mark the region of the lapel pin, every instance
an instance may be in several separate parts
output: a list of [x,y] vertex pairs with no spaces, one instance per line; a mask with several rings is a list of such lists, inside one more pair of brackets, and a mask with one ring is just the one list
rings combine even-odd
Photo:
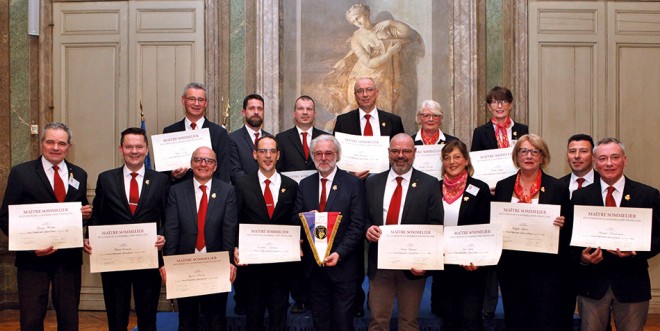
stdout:
[[69,176],[71,179],[75,177],[74,176],[73,171],[72,173],[71,171]]
[[332,189],[335,191],[338,189],[337,185],[333,185]]
[[628,195],[624,195],[626,196],[624,197],[626,201],[630,201],[631,198],[629,194],[626,194]]
[[469,201],[469,197],[465,196],[467,197],[465,197],[462,199],[466,202]]
[[386,122],[382,122],[381,125],[382,127],[386,127],[387,123],[386,125]]
[[417,183],[415,182],[413,182],[411,186],[413,187],[411,188],[416,188],[417,187]]
[[148,178],[146,181],[145,179],[145,184],[148,185],[150,184],[150,180]]
[[211,196],[214,200],[216,197],[216,193],[212,193]]
[[545,188],[543,187],[542,186],[540,190],[541,190],[542,193],[543,191],[545,194]]
[[517,136],[517,132],[515,131],[511,134],[513,134],[513,136]]
[[281,193],[285,193],[286,192],[286,188],[282,188],[281,191]]

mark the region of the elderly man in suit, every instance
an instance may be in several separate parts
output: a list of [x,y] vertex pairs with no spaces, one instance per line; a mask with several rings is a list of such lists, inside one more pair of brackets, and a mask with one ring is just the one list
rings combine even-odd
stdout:
[[390,170],[369,177],[366,181],[368,220],[369,227],[366,232],[366,239],[370,242],[368,275],[370,280],[369,305],[371,313],[370,330],[389,330],[390,321],[395,298],[399,303],[398,330],[419,330],[418,314],[426,279],[424,270],[412,269],[408,271],[377,269],[378,241],[382,232],[379,226],[406,224],[443,224],[444,215],[438,179],[412,168],[416,150],[413,139],[408,135],[402,132],[391,139],[389,148]]
[[294,127],[276,135],[278,143],[281,147],[280,152],[280,157],[277,163],[277,170],[284,172],[289,171],[312,170],[316,169],[309,148],[311,140],[322,134],[328,133],[313,126],[316,114],[315,109],[315,103],[313,99],[307,95],[303,95],[296,99],[293,111],[292,113],[295,125]]
[[[255,224],[290,225],[295,214],[294,207],[298,184],[293,180],[276,172],[276,163],[280,153],[278,143],[272,136],[258,138],[256,150],[252,153],[259,166],[258,171],[239,178],[235,187],[239,214],[239,224]],[[246,331],[264,330],[264,312],[268,310],[269,322],[268,330],[286,330],[287,314],[289,291],[291,279],[296,263],[280,263],[245,265],[240,265],[239,249],[235,249],[234,256],[244,278],[246,301]]]
[[303,257],[305,265],[305,271],[310,277],[309,293],[315,330],[319,331],[342,330],[353,330],[353,304],[358,286],[358,279],[363,276],[361,259],[365,218],[365,194],[363,182],[350,174],[337,168],[336,163],[341,159],[341,145],[332,135],[322,135],[312,140],[311,150],[318,173],[303,179],[300,183],[296,199],[295,210],[299,212],[317,211],[322,212],[340,212],[342,217],[341,222],[334,239],[331,254],[323,260],[323,266],[318,266],[312,254],[309,242],[303,243]]
[[[49,289],[52,291],[51,295],[57,318],[58,330],[78,330],[78,308],[80,300],[82,253],[81,248],[57,249],[51,246],[33,251],[21,251],[16,253],[16,260],[20,317],[20,326],[22,330],[43,330],[43,324],[48,306]],[[41,134],[41,156],[35,160],[26,162],[13,167],[9,175],[3,202],[0,211],[0,225],[4,233],[8,234],[9,221],[8,212],[8,205],[68,202],[81,202],[82,222],[90,218],[92,213],[92,208],[88,203],[86,195],[87,172],[65,160],[71,145],[72,135],[70,129],[63,123],[56,122],[47,124]]]
[[567,154],[567,162],[572,172],[559,179],[568,186],[571,197],[574,191],[590,185],[600,180],[599,174],[593,170],[593,154],[594,142],[591,136],[584,134],[575,134],[568,139]]
[[[170,181],[167,175],[145,168],[144,163],[148,150],[148,141],[145,131],[140,128],[128,128],[121,133],[119,151],[126,163],[121,167],[103,172],[98,177],[93,205],[94,211],[88,225],[113,225],[156,222],[159,232],[162,224]],[[106,310],[109,330],[126,330],[128,326],[132,288],[139,330],[156,330],[156,315],[161,286],[161,279],[158,268],[150,269],[108,272],[101,273]],[[165,238],[159,234],[153,244],[161,250],[165,242]],[[92,254],[92,247],[86,238],[84,248],[85,253]]]
[[[165,215],[164,234],[166,241],[163,251],[163,255],[194,254],[203,254],[210,252],[229,251],[232,258],[237,234],[237,215],[235,189],[229,184],[213,177],[217,165],[216,154],[209,147],[199,147],[193,153],[191,160],[191,167],[193,171],[193,177],[170,188]],[[198,330],[200,313],[205,316],[207,330],[226,330],[226,313],[227,293],[178,298],[179,312],[179,330]],[[233,281],[236,275],[235,267],[231,264],[230,280]],[[161,274],[163,281],[167,281],[166,267],[161,267]]]
[[647,318],[651,293],[647,261],[660,251],[660,195],[657,189],[632,180],[623,175],[627,161],[623,144],[615,138],[605,138],[598,142],[594,150],[595,169],[600,175],[600,180],[589,186],[574,192],[572,199],[574,205],[647,208],[652,209],[651,252],[643,252],[613,250],[603,251],[600,247],[579,249],[579,258],[580,264],[576,278],[578,282],[578,306],[582,321],[582,330],[605,330],[611,310],[617,330],[643,330]]
[[[164,128],[163,133],[168,133],[202,129],[208,127],[213,151],[216,153],[218,161],[215,177],[226,182],[230,182],[230,172],[231,168],[230,159],[230,155],[229,136],[225,128],[208,120],[205,115],[208,103],[206,96],[206,88],[202,83],[191,82],[184,87],[181,101],[185,110],[185,116],[182,120]],[[192,176],[189,168],[183,167],[178,169],[173,170],[170,174],[172,181],[177,183]]]

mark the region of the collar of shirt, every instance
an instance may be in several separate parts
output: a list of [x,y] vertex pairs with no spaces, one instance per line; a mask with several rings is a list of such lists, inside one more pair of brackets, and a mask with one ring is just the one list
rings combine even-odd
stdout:
[[[128,177],[130,180],[132,171],[128,169],[126,165],[124,165],[123,168],[123,173],[124,177]],[[144,176],[146,171],[144,165],[137,171],[138,176],[136,177],[140,178],[143,178]]]
[[[196,123],[195,121],[197,129],[202,129],[205,122],[205,118],[203,115]],[[185,125],[185,129],[186,131],[193,130],[191,126],[192,121],[190,121],[186,116],[184,119]]]
[[401,223],[402,217],[408,189],[411,179],[412,171],[412,167],[409,171],[401,175],[396,174],[391,168],[389,172],[386,183],[383,199],[383,223],[381,224],[386,224],[389,207],[392,197],[397,186],[397,177],[403,177],[401,184],[402,188],[401,195],[401,203],[398,217],[400,225]]
[[261,171],[257,171],[258,179],[260,184],[262,196],[265,190],[265,180],[268,179],[271,181],[269,188],[273,197],[273,202],[275,206],[277,206],[278,198],[281,185],[281,178],[280,173],[276,172],[269,178],[264,175]]
[[[446,142],[446,137],[443,132],[439,129],[438,128],[439,134],[438,140],[436,140],[434,144],[436,144],[440,141],[442,141]],[[422,136],[422,129],[420,129],[415,136],[415,141],[423,141]]]
[[[132,171],[128,169],[126,165],[123,165],[123,173],[125,193],[127,198],[127,201],[130,200],[130,184],[132,177],[131,175]],[[136,181],[138,185],[138,195],[140,195],[142,190],[143,184],[143,179],[146,171],[144,165],[137,171]]]
[[[52,187],[54,188],[54,171],[53,167],[54,165],[47,160],[42,156],[41,158],[42,166],[47,177]],[[61,178],[65,185],[65,192],[68,192],[68,168],[65,161],[61,161],[57,166],[60,168],[58,172]]]
[[[622,205],[621,204],[621,200],[623,195],[623,191],[625,186],[625,176],[621,176],[621,178],[616,182],[612,185],[615,189],[613,193],[612,194],[618,206]],[[602,180],[602,178],[600,179],[601,191],[602,195],[604,204],[605,204],[605,199],[609,185]]]
[[585,176],[581,177],[576,176],[574,173],[571,173],[571,177],[570,181],[571,185],[575,184],[576,189],[577,187],[577,180],[578,178],[582,178],[586,179],[582,186],[585,187],[589,185],[594,183],[594,171],[592,168]]
[[[325,178],[328,179],[326,185],[332,185],[335,175],[336,177],[337,169],[338,169],[335,165],[335,167],[331,173],[326,177]],[[319,198],[322,191],[322,183],[321,179],[323,179],[324,177],[323,178],[319,172]],[[330,186],[326,186],[326,198],[329,197],[330,191],[329,187],[332,187]]]
[[246,125],[244,125],[244,127],[249,136],[253,139],[254,139],[254,135],[255,133],[259,133],[259,137],[260,139],[263,135],[263,134],[261,129],[257,130],[258,131],[253,130]]
[[311,128],[306,131],[301,129],[300,127],[296,126],[297,131],[299,136],[302,142],[302,133],[307,133],[308,147],[310,144],[312,136],[313,128]]
[[365,115],[367,114],[371,115],[370,122],[372,127],[373,135],[374,136],[380,136],[380,124],[378,114],[378,110],[376,106],[370,113],[366,113],[365,111],[360,108],[359,109],[359,116],[360,122],[361,132],[364,132],[364,128],[366,124],[366,120]]
[[207,194],[207,198],[210,198],[211,191],[212,183],[212,179],[210,179],[204,184],[199,183],[193,176],[193,182],[195,193],[197,197],[197,201],[199,204],[199,200],[201,197],[202,192],[200,188],[201,185],[205,185],[207,188],[206,192]]

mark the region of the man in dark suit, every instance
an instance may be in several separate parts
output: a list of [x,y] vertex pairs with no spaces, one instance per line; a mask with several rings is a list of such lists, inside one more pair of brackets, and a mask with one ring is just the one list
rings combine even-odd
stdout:
[[[191,163],[193,177],[170,188],[165,217],[164,232],[166,243],[163,249],[163,255],[194,254],[203,254],[210,252],[229,251],[229,255],[232,260],[237,234],[237,217],[236,198],[234,189],[230,184],[213,178],[217,163],[215,153],[207,147],[200,147],[192,154]],[[178,298],[179,312],[179,330],[198,330],[200,313],[205,316],[207,330],[226,330],[226,313],[227,293]],[[230,281],[235,279],[235,267],[231,264]],[[165,267],[161,267],[162,281],[167,282]],[[200,213],[199,208],[207,204],[206,214]]]
[[311,155],[309,147],[312,140],[322,134],[329,134],[313,126],[316,114],[315,109],[315,102],[311,97],[304,95],[297,99],[292,113],[294,118],[295,126],[290,129],[276,135],[278,143],[281,147],[280,152],[280,157],[277,163],[277,170],[283,172],[290,171],[315,170],[313,159]]
[[504,87],[496,86],[490,90],[486,97],[486,106],[493,115],[490,121],[474,129],[472,139],[471,151],[477,151],[509,147],[515,145],[515,141],[524,135],[529,133],[528,126],[523,124],[514,122],[510,117],[510,113],[513,107],[513,96],[510,90]]
[[574,191],[590,185],[595,182],[599,181],[600,177],[598,173],[593,170],[593,154],[594,142],[591,136],[584,134],[575,134],[569,138],[567,149],[567,161],[572,173],[560,178],[568,187],[570,192],[571,198]]
[[623,174],[627,161],[623,144],[614,138],[606,138],[599,141],[594,151],[595,169],[600,175],[600,180],[589,186],[574,192],[572,200],[574,205],[649,208],[653,210],[650,252],[643,252],[614,250],[602,251],[600,247],[579,249],[579,272],[576,276],[578,283],[578,305],[582,321],[582,330],[605,330],[611,310],[618,330],[642,330],[647,319],[651,292],[647,261],[660,251],[660,194],[657,189],[629,179]]
[[273,136],[261,128],[263,123],[265,110],[264,109],[264,100],[259,94],[250,94],[244,98],[242,113],[245,122],[244,126],[230,133],[231,159],[231,182],[235,184],[239,178],[249,173],[253,173],[258,170],[258,166],[252,154],[255,149],[255,143],[258,138],[265,136]]
[[[185,110],[185,118],[163,129],[163,133],[168,133],[208,128],[210,134],[212,149],[216,153],[218,162],[215,177],[228,183],[230,182],[230,171],[231,169],[230,156],[229,136],[225,128],[208,120],[205,115],[208,102],[206,98],[206,88],[203,84],[192,82],[185,86],[181,97],[181,101]],[[178,183],[184,179],[192,178],[192,174],[186,166],[178,169],[173,170],[170,174],[172,180]]]
[[[354,86],[355,97],[358,104],[359,108],[338,116],[335,123],[334,132],[338,132],[355,135],[374,136],[389,136],[391,138],[400,133],[404,132],[403,125],[400,116],[377,109],[376,105],[379,92],[373,79],[364,77],[357,80]],[[362,179],[366,178],[368,171],[356,172],[355,175]]]
[[437,179],[412,168],[416,150],[413,139],[408,135],[402,132],[391,139],[389,148],[390,170],[369,177],[366,181],[368,221],[369,227],[366,232],[366,238],[369,242],[369,306],[371,314],[370,329],[388,330],[395,298],[398,303],[398,330],[412,330],[419,329],[418,320],[419,308],[426,280],[425,271],[413,268],[409,271],[377,269],[378,243],[381,232],[380,226],[385,225],[414,224],[443,224],[444,214],[441,202],[440,187]]
[[[145,168],[144,163],[148,150],[148,139],[144,130],[140,128],[128,128],[121,133],[119,150],[125,162],[124,166],[103,172],[98,177],[94,202],[94,211],[88,225],[113,225],[156,222],[160,234],[170,182],[167,175]],[[126,330],[128,326],[132,287],[139,330],[156,330],[156,315],[161,286],[161,279],[158,268],[138,270],[107,272],[101,274],[109,330]],[[165,242],[165,237],[158,235],[154,245],[161,250]],[[84,249],[85,253],[92,254],[92,247],[86,238]]]
[[319,267],[312,255],[309,242],[303,242],[303,258],[306,267],[305,271],[310,277],[310,286],[309,293],[315,330],[319,331],[332,330],[353,330],[353,302],[355,298],[359,280],[363,275],[363,266],[361,262],[362,246],[365,222],[365,194],[363,181],[336,167],[336,163],[341,157],[341,147],[336,139],[329,135],[322,135],[312,140],[311,148],[318,173],[303,179],[299,186],[294,210],[301,212],[315,211],[324,212],[340,212],[342,217],[340,225],[335,236],[331,254],[323,260],[324,265]]
[[[57,249],[52,246],[43,249],[32,251],[21,251],[16,253],[16,260],[20,317],[20,326],[22,330],[43,330],[43,324],[48,306],[49,289],[51,289],[52,302],[57,315],[58,330],[78,330],[78,308],[80,300],[82,253],[81,248]],[[68,202],[81,202],[82,221],[89,219],[92,213],[92,208],[88,203],[86,196],[87,175],[84,170],[66,161],[65,158],[71,145],[71,131],[65,124],[57,122],[46,124],[41,136],[41,157],[35,160],[26,162],[13,167],[9,175],[3,202],[0,212],[0,225],[4,233],[8,234],[9,220],[8,205]]]
[[[295,181],[285,176],[280,175],[276,170],[276,163],[280,153],[277,141],[273,137],[268,136],[257,139],[257,149],[252,153],[259,166],[258,171],[239,178],[235,187],[239,214],[239,223],[256,224],[290,225],[295,215],[294,206],[298,186]],[[287,314],[290,284],[296,264],[292,263],[280,263],[245,265],[240,265],[240,256],[237,248],[234,255],[244,281],[244,285],[246,305],[246,331],[264,330],[264,312],[268,310],[269,322],[268,330],[286,330]]]

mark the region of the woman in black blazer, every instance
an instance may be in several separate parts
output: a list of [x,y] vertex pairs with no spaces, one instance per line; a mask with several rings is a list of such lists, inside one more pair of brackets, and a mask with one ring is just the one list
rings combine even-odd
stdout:
[[[491,197],[488,185],[481,181],[471,177],[473,170],[466,144],[458,140],[448,141],[443,148],[441,154],[443,165],[443,179],[440,183],[443,206],[445,211],[444,226],[458,226],[489,223]],[[444,330],[450,331],[454,330],[477,331],[483,330],[482,311],[486,281],[486,272],[489,268],[479,268],[471,264],[466,266],[452,265],[446,265],[444,271],[440,271],[434,274],[432,286],[432,308],[438,310],[444,321]]]
[[511,91],[504,87],[497,86],[490,90],[486,98],[486,106],[491,112],[493,116],[490,121],[476,128],[473,133],[471,151],[477,151],[509,147],[514,145],[516,140],[528,133],[528,128],[525,124],[516,123],[511,119],[510,115],[513,103],[513,97]]
[[[560,228],[559,254],[551,254],[508,250],[504,249],[498,266],[498,273],[507,329],[511,331],[522,330],[571,330],[573,312],[570,308],[569,297],[571,260],[568,248],[570,243],[571,227],[570,217],[558,216],[552,224]],[[547,145],[539,135],[530,134],[521,137],[514,147],[512,154],[513,162],[519,169],[519,173],[497,182],[494,200],[504,202],[561,205],[561,215],[565,215],[569,210],[569,193],[564,183],[544,173],[542,169],[551,161]],[[573,296],[573,306],[575,301]]]

